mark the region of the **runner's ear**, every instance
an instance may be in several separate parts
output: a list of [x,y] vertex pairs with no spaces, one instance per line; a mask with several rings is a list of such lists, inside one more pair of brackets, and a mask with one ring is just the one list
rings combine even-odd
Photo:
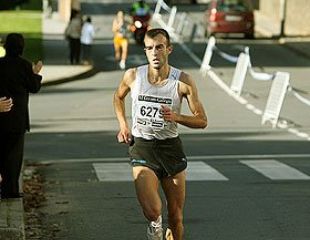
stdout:
[[168,52],[168,54],[171,54],[173,50],[173,46],[171,45],[170,44],[167,48]]

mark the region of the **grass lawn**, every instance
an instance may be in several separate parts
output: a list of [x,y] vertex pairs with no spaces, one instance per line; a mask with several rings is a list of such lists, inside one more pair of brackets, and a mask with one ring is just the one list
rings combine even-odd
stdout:
[[[8,33],[15,32],[22,33],[24,36],[26,41],[25,46],[24,57],[31,61],[36,61],[43,58],[42,53],[42,44],[41,21],[41,14],[42,14],[41,10],[21,10],[14,10],[0,11],[0,35],[3,40]],[[42,1],[34,0],[29,3],[33,9],[34,7],[32,6],[34,2],[40,3]],[[36,5],[36,9],[38,9],[38,3]],[[27,8],[26,4],[24,8]]]

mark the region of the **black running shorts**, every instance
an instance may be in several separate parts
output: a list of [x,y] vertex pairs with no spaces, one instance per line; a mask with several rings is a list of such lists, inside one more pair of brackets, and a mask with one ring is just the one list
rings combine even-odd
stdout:
[[173,176],[187,168],[187,160],[185,155],[183,149],[182,143],[179,137],[162,140],[155,139],[151,140],[147,140],[140,138],[135,137],[133,145],[129,147],[129,153],[131,160],[132,166],[145,166],[153,170],[159,179],[164,177]]

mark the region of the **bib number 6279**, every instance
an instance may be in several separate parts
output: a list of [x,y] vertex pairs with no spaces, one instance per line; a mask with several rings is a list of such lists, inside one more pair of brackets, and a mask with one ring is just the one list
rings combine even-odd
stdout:
[[150,117],[155,118],[158,112],[158,117],[161,118],[162,118],[162,110],[160,108],[152,106],[141,106],[140,111],[141,116],[148,117]]

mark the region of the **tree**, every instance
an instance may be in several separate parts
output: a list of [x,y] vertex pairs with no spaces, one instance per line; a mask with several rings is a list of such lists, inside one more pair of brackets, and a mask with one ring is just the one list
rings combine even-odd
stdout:
[[7,10],[16,8],[16,7],[28,2],[30,1],[28,0],[0,0],[0,10]]

